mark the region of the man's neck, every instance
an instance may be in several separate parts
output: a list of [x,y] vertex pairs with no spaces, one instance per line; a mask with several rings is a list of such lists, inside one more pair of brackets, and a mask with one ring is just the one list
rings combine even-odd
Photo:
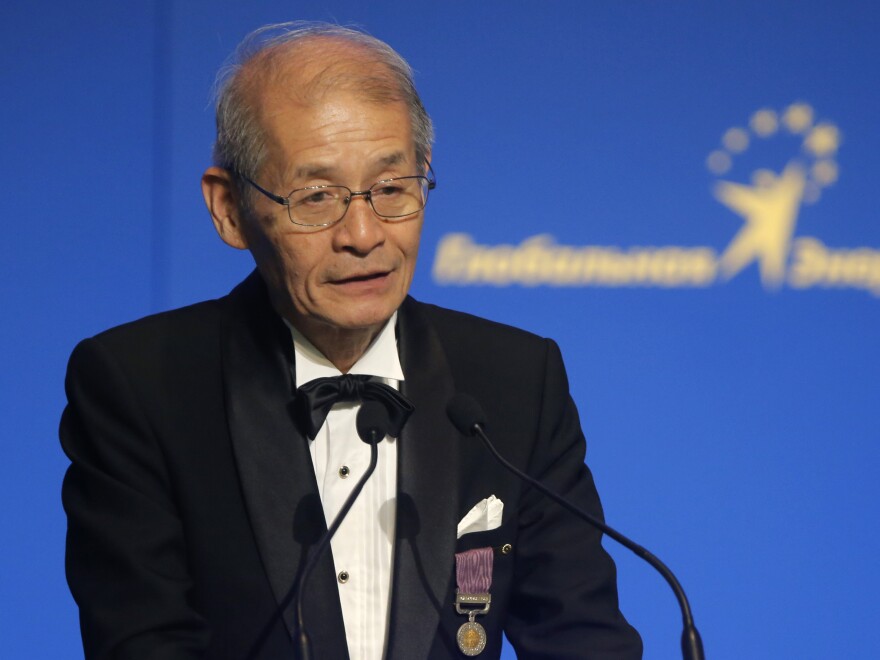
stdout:
[[[382,327],[365,352],[349,370],[347,374],[367,375],[393,386],[405,379],[400,362],[395,327],[395,316]],[[293,340],[295,356],[294,360],[295,382],[298,387],[315,379],[340,375],[338,367],[334,364],[295,327],[287,323]]]
[[345,329],[323,324],[319,325],[295,323],[294,327],[343,374],[348,373],[351,369],[366,352],[370,345],[381,330],[384,324],[375,327],[352,329]]

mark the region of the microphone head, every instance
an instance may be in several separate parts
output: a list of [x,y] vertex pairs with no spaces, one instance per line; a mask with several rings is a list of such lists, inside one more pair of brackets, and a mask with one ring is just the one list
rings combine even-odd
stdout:
[[482,427],[486,424],[484,414],[480,405],[474,398],[469,395],[459,392],[452,397],[447,405],[447,414],[453,424],[463,435],[470,436],[474,435],[476,426]]
[[368,400],[363,402],[356,416],[356,430],[361,440],[370,445],[377,444],[386,436],[391,424],[388,412],[383,404],[374,400]]

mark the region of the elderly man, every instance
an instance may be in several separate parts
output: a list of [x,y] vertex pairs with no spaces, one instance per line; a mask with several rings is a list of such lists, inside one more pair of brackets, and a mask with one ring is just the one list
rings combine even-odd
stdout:
[[[496,466],[483,447],[464,440],[446,417],[446,404],[457,391],[469,392],[484,404],[492,434],[509,460],[598,515],[602,514],[584,459],[585,445],[556,344],[521,331],[408,299],[429,190],[434,187],[431,154],[432,128],[404,60],[385,44],[359,32],[334,26],[289,24],[258,31],[247,40],[219,85],[215,164],[203,174],[202,190],[215,227],[225,243],[252,253],[257,270],[226,297],[124,325],[81,343],[71,357],[60,437],[71,462],[62,493],[69,520],[67,578],[80,610],[84,648],[88,658],[294,658],[298,628],[293,605],[303,567],[369,461],[370,448],[359,440],[354,424],[369,382],[404,409],[405,424],[379,443],[379,465],[303,589],[304,622],[316,658],[498,658],[504,631],[522,658],[639,658],[640,639],[618,611],[614,566],[600,546],[600,535]],[[316,419],[307,395],[314,383],[333,383],[348,394],[329,401]],[[456,591],[489,593],[492,605],[475,613],[456,602]]]

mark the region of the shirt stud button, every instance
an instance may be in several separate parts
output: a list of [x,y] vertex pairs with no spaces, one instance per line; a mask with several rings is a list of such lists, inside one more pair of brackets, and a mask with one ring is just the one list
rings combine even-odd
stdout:
[[343,570],[338,573],[338,581],[343,584],[347,583],[350,577],[348,572]]
[[350,473],[350,468],[344,465],[339,468],[338,473],[340,478],[344,479],[348,477]]
[[512,545],[508,543],[509,544],[504,544],[501,548],[501,552],[504,556],[505,555],[509,554],[512,550]]

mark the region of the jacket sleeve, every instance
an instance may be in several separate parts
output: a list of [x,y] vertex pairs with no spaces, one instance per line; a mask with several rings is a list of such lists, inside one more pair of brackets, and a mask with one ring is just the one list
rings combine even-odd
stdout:
[[[619,611],[614,563],[601,546],[601,533],[534,489],[527,488],[521,503],[515,574],[509,614],[505,632],[521,658],[556,660],[587,658],[594,660],[635,660],[643,656],[640,636],[627,622]],[[603,518],[600,502],[590,471],[584,463],[586,446],[558,347],[548,339],[546,361],[536,441],[527,469],[530,475],[599,519]]]
[[62,498],[68,521],[66,568],[68,583],[78,607],[86,659],[116,658],[121,659],[159,658],[188,659],[202,657],[209,639],[205,623],[189,605],[187,597],[192,585],[187,566],[184,535],[158,441],[128,376],[98,338],[82,342],[71,355],[66,381],[68,404],[61,419],[60,436],[63,449],[71,461],[63,483]]

